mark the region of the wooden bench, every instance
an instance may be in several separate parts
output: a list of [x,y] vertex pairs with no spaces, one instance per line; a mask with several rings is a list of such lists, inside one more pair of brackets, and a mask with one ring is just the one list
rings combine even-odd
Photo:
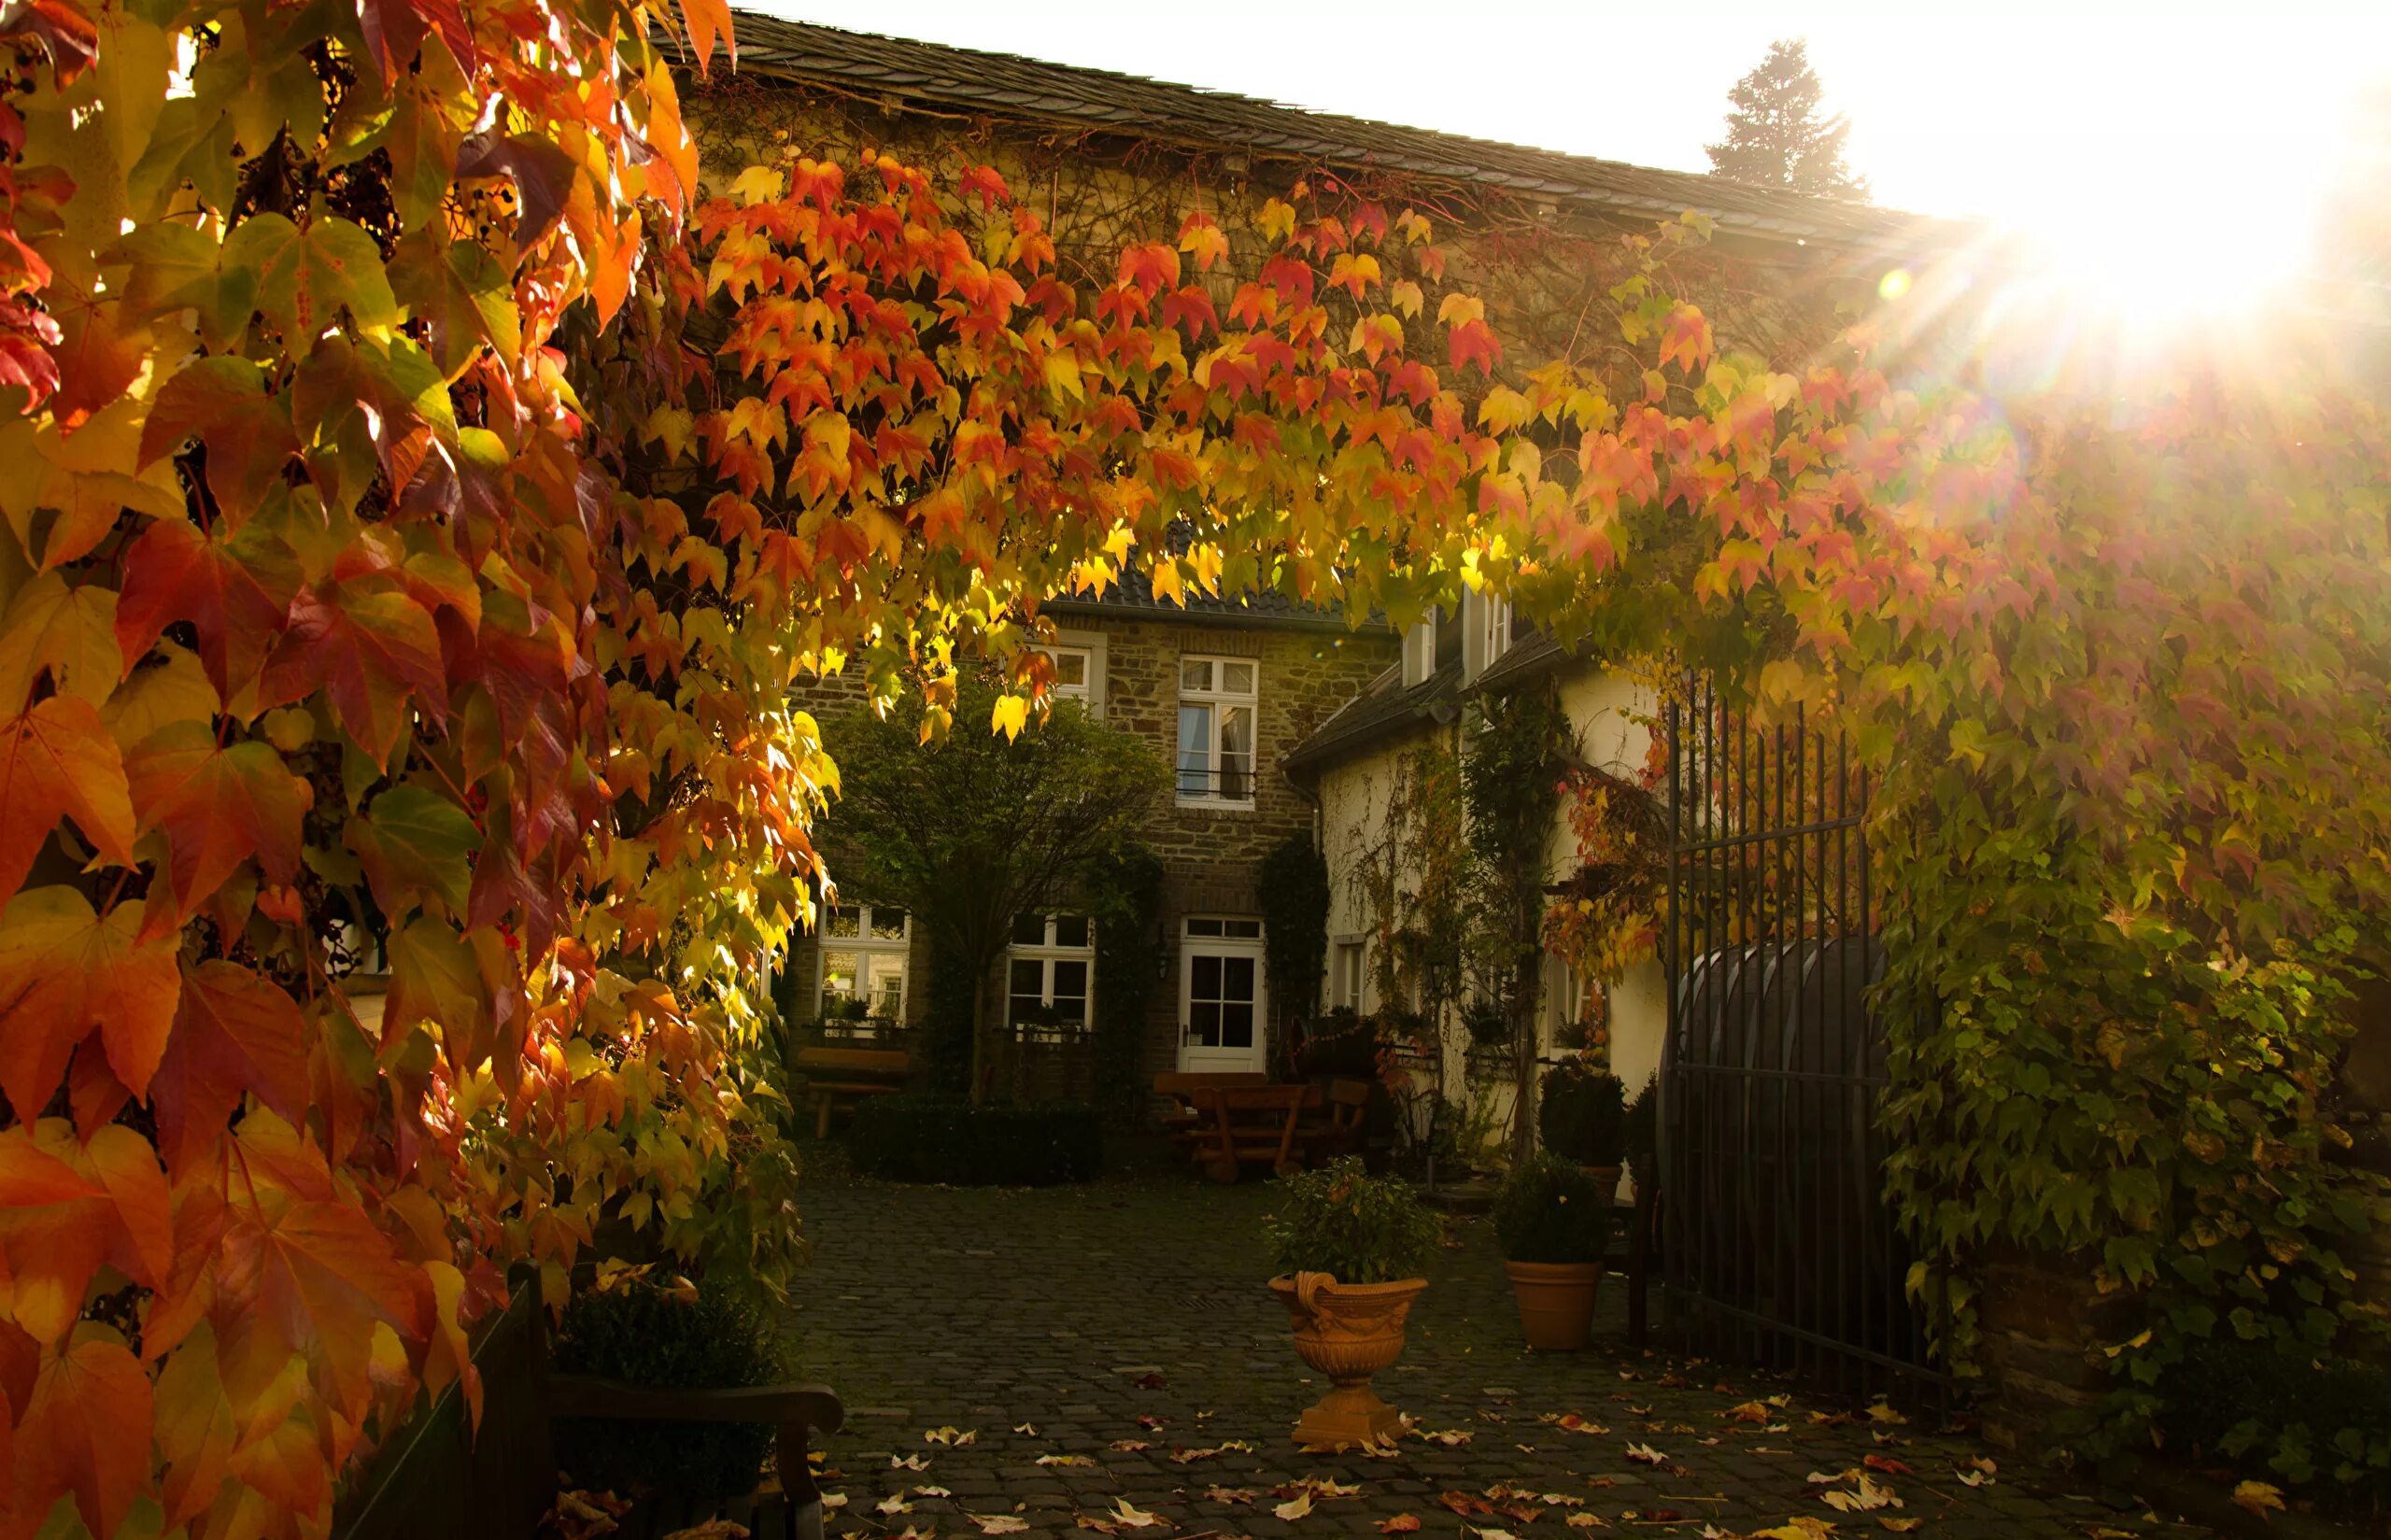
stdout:
[[805,1094],[813,1098],[816,1116],[815,1137],[827,1138],[834,1108],[850,1111],[862,1097],[900,1092],[913,1072],[913,1057],[906,1051],[812,1047],[802,1047],[795,1054],[793,1067],[805,1077]]
[[1173,1105],[1159,1117],[1162,1125],[1182,1148],[1193,1150],[1201,1141],[1213,1118],[1208,1108],[1199,1104],[1199,1094],[1223,1086],[1257,1086],[1269,1084],[1269,1076],[1261,1072],[1170,1072],[1156,1075],[1153,1083],[1155,1095],[1168,1098]]
[[1365,1120],[1371,1094],[1371,1085],[1365,1081],[1339,1079],[1331,1081],[1324,1093],[1324,1116],[1306,1116],[1298,1124],[1297,1134],[1309,1157],[1336,1156],[1362,1150]]
[[756,1491],[729,1499],[700,1502],[686,1493],[654,1493],[617,1520],[620,1540],[650,1540],[719,1515],[745,1527],[755,1540],[822,1540],[822,1504],[809,1461],[809,1434],[837,1432],[844,1420],[841,1399],[826,1387],[795,1384],[712,1391],[672,1391],[548,1372],[545,1317],[535,1280],[518,1281],[513,1303],[482,1335],[473,1354],[486,1397],[480,1427],[473,1429],[460,1382],[395,1431],[334,1511],[333,1540],[532,1540],[559,1496],[551,1425],[556,1417],[588,1416],[668,1422],[762,1423],[775,1428],[775,1475]]

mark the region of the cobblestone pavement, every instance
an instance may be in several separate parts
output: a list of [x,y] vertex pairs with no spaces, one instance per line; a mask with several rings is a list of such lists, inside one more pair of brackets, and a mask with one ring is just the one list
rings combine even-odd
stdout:
[[[1628,1350],[1622,1304],[1612,1281],[1591,1351],[1529,1355],[1485,1222],[1462,1221],[1411,1321],[1405,1357],[1376,1387],[1425,1429],[1468,1439],[1405,1438],[1394,1459],[1303,1452],[1288,1435],[1298,1411],[1324,1389],[1295,1357],[1284,1310],[1266,1293],[1259,1225],[1271,1199],[1267,1182],[1224,1189],[1168,1169],[1073,1190],[934,1190],[810,1176],[802,1201],[814,1250],[793,1326],[801,1375],[832,1384],[850,1407],[846,1430],[828,1441],[834,1527],[850,1535],[981,1534],[972,1516],[1013,1515],[1028,1536],[1080,1534],[1082,1517],[1118,1525],[1122,1504],[1160,1522],[1118,1531],[1143,1538],[1371,1534],[1398,1515],[1415,1515],[1423,1536],[1504,1531],[1523,1540],[1610,1530],[1650,1535],[1750,1534],[1801,1519],[1832,1525],[1835,1538],[1899,1533],[1945,1537],[2201,1535],[2059,1487],[2006,1461],[1986,1479],[1981,1445],[1803,1399],[1767,1406],[1780,1388]],[[1821,1494],[1853,1491],[1870,1456],[1885,1463],[1867,1474],[1903,1505],[1838,1512]],[[1356,1489],[1350,1496],[1313,1491],[1308,1514],[1279,1516],[1306,1477]],[[1629,1457],[1634,1444],[1662,1454],[1658,1467]],[[1554,1420],[1570,1413],[1592,1426],[1577,1432]],[[1492,1510],[1458,1513],[1444,1497]]]

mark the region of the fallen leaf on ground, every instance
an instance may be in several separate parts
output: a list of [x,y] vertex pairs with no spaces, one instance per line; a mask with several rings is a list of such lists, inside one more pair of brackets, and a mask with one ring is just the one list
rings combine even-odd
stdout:
[[1782,1525],[1755,1532],[1750,1540],[1822,1540],[1832,1533],[1835,1526],[1831,1522],[1809,1516],[1794,1516]]
[[1159,1372],[1150,1372],[1139,1377],[1135,1382],[1139,1389],[1161,1389],[1166,1387],[1167,1383],[1166,1378]]
[[1205,1490],[1205,1497],[1211,1501],[1227,1504],[1252,1504],[1256,1500],[1258,1493],[1253,1488],[1233,1488],[1215,1485]]
[[1082,1467],[1093,1466],[1096,1463],[1091,1457],[1078,1454],[1066,1453],[1038,1456],[1035,1462],[1040,1466]]
[[1408,1513],[1394,1516],[1380,1521],[1376,1527],[1379,1533],[1404,1533],[1419,1532],[1422,1527],[1421,1521],[1416,1516]]
[[928,1462],[926,1458],[916,1453],[904,1457],[890,1456],[890,1467],[896,1469],[903,1469],[919,1472],[928,1469]]
[[1907,1418],[1892,1408],[1885,1402],[1879,1401],[1871,1404],[1867,1408],[1866,1414],[1870,1420],[1880,1423],[1899,1425],[1907,1423]]
[[913,1495],[920,1497],[938,1499],[952,1497],[952,1490],[940,1486],[919,1486],[913,1489]]
[[1149,1431],[1160,1431],[1165,1425],[1165,1420],[1152,1415],[1141,1415],[1136,1420],[1141,1427]]
[[1754,1401],[1743,1403],[1719,1415],[1725,1418],[1754,1423],[1764,1423],[1771,1420],[1771,1409],[1761,1402]]
[[1863,1464],[1867,1469],[1892,1476],[1908,1476],[1914,1474],[1913,1468],[1901,1460],[1887,1456],[1871,1454],[1864,1457]]
[[1030,1527],[1026,1519],[1013,1515],[983,1515],[965,1514],[967,1518],[984,1534],[1007,1534],[1026,1532]]
[[1609,1428],[1587,1420],[1573,1412],[1547,1419],[1551,1424],[1568,1432],[1590,1435],[1604,1435],[1608,1434]]
[[617,1519],[632,1505],[609,1491],[596,1493],[579,1491],[559,1491],[555,1508],[547,1517],[549,1524],[563,1540],[597,1540],[618,1530]]
[[1624,1451],[1626,1459],[1654,1466],[1666,1464],[1668,1457],[1648,1445],[1636,1443],[1627,1445]]
[[1130,1439],[1114,1440],[1110,1446],[1111,1449],[1117,1452],[1136,1452],[1149,1449],[1153,1447],[1149,1442]]
[[1310,1491],[1307,1491],[1298,1493],[1294,1499],[1277,1504],[1273,1511],[1280,1520],[1292,1521],[1308,1516],[1312,1511],[1312,1499]]
[[924,1435],[926,1443],[951,1447],[967,1446],[976,1442],[977,1430],[959,1430],[953,1426],[948,1425],[927,1431]]
[[1923,1525],[1923,1519],[1916,1517],[1901,1517],[1880,1516],[1876,1520],[1880,1527],[1892,1533],[1904,1533],[1915,1532]]
[[1424,1428],[1414,1430],[1417,1436],[1429,1443],[1447,1448],[1455,1448],[1469,1444],[1474,1439],[1474,1433],[1463,1430],[1429,1430]]
[[884,1516],[891,1516],[913,1512],[912,1505],[906,1502],[902,1493],[898,1493],[886,1498],[875,1505],[875,1511]]
[[2285,1508],[2281,1490],[2274,1485],[2254,1480],[2242,1480],[2235,1487],[2231,1499],[2234,1504],[2261,1518],[2271,1509],[2279,1511]]
[[1013,1425],[1012,1431],[1016,1434],[1036,1437],[1038,1431],[1034,1424],[1025,1422],[1025,1423]]
[[1569,1514],[1564,1521],[1567,1526],[1585,1529],[1608,1528],[1607,1522],[1598,1516],[1590,1512],[1581,1512]]
[[1841,1512],[1865,1512],[1886,1507],[1901,1507],[1903,1502],[1890,1487],[1876,1482],[1864,1472],[1852,1473],[1857,1484],[1852,1490],[1833,1489],[1820,1493],[1821,1501]]

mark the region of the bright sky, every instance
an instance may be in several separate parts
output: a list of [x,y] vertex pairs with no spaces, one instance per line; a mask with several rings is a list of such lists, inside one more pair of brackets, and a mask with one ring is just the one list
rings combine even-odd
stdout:
[[[1850,159],[1882,204],[1932,214],[1981,216],[2095,244],[2248,246],[2250,233],[2278,219],[2303,231],[2352,149],[2356,104],[2370,88],[2391,93],[2391,0],[2251,0],[2132,7],[2107,0],[1979,5],[1719,0],[1691,5],[1503,0],[1472,6],[1446,0],[1217,0],[1167,6],[1116,0],[743,0],[776,15],[1134,73],[1329,110],[1656,166],[1706,171],[1703,144],[1719,136],[1728,90],[1777,36],[1805,35],[1832,108],[1853,119]],[[2391,113],[2373,120],[2374,187],[2391,200]]]

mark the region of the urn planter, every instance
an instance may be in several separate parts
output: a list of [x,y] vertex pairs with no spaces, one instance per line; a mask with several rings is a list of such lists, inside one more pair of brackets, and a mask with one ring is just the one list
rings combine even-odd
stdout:
[[1588,1347],[1598,1287],[1606,1270],[1603,1263],[1539,1263],[1508,1261],[1504,1264],[1512,1283],[1527,1345],[1533,1349],[1575,1351]]
[[1292,1315],[1297,1353],[1309,1367],[1330,1378],[1334,1387],[1299,1419],[1293,1436],[1301,1445],[1355,1445],[1392,1439],[1402,1431],[1401,1415],[1370,1389],[1372,1377],[1394,1363],[1403,1349],[1408,1313],[1427,1280],[1416,1278],[1374,1284],[1342,1285],[1327,1273],[1301,1272],[1270,1279],[1269,1287]]

